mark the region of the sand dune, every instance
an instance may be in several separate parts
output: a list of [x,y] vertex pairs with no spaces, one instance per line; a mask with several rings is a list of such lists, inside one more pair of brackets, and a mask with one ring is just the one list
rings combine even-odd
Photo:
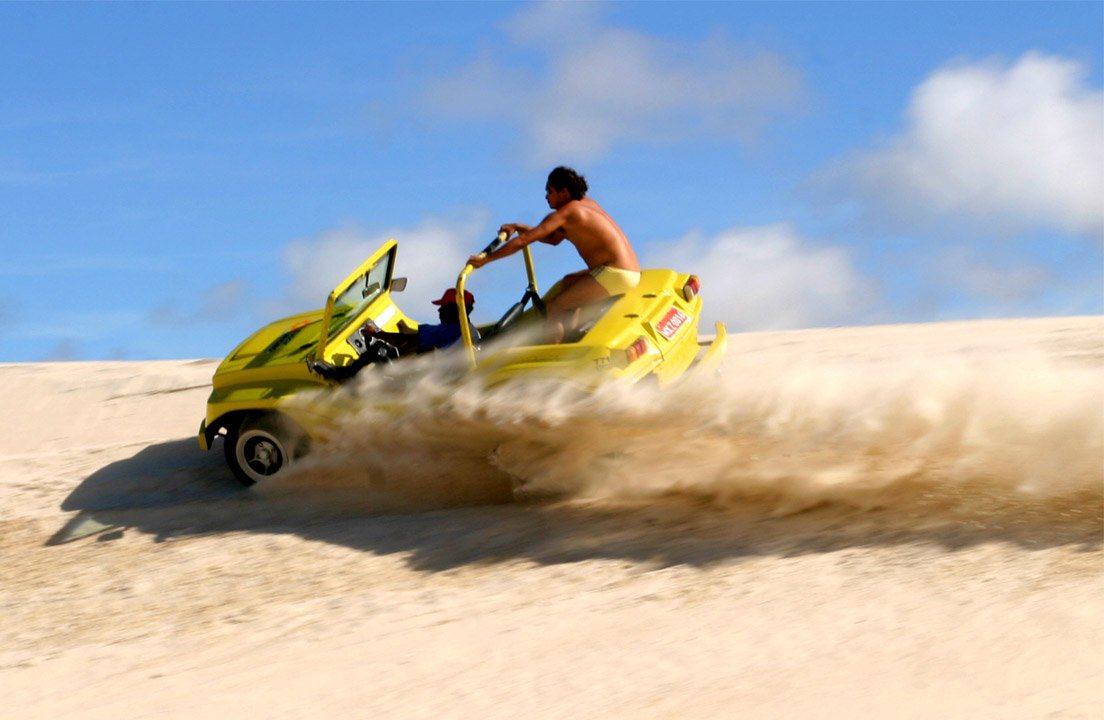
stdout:
[[[216,453],[203,454],[194,442],[215,361],[0,364],[5,409],[0,444],[0,718],[370,717],[759,718],[1099,718],[1104,712],[1104,580],[1101,561],[1104,466],[1104,318],[1055,318],[736,335],[723,373],[666,392],[610,390],[585,398],[450,385],[426,369],[413,370],[402,387],[411,409],[400,416],[365,409],[349,417],[344,432],[279,484],[240,490]],[[508,504],[477,505],[504,476],[520,488]],[[369,376],[352,391],[368,397],[394,391]]]

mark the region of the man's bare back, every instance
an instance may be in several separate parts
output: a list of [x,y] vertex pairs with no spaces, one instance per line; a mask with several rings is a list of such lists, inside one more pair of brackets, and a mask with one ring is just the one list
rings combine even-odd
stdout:
[[589,270],[604,266],[639,272],[640,266],[635,253],[625,233],[597,202],[585,197],[579,200],[572,200],[552,214],[563,213],[562,229],[564,238],[573,243]]

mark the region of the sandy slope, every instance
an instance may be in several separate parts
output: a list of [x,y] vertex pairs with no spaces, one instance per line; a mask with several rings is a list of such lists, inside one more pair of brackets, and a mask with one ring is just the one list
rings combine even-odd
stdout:
[[[737,717],[1098,718],[1104,714],[1104,658],[1101,494],[1104,318],[1071,318],[744,335],[732,338],[730,370],[716,387],[668,400],[690,406],[682,416],[665,410],[663,429],[636,404],[588,404],[567,423],[544,416],[543,446],[493,413],[464,415],[494,425],[496,465],[561,498],[494,506],[425,508],[424,495],[386,511],[313,498],[310,472],[292,494],[238,490],[217,454],[202,455],[194,442],[214,361],[0,365],[4,402],[0,457],[0,716],[16,718],[377,717],[705,718]],[[381,450],[350,444],[338,458],[349,467],[375,467],[380,453],[437,478],[473,471],[444,439],[409,447],[399,439]],[[437,437],[432,418],[420,417],[387,428]],[[657,449],[657,438],[686,446],[691,455]],[[473,442],[464,446],[482,462],[487,450]],[[601,470],[610,456],[623,472]],[[626,492],[636,479],[648,492]]]

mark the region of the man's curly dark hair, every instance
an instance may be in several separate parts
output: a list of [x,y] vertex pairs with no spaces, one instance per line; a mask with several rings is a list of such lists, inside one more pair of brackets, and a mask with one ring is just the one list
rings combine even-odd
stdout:
[[577,200],[581,199],[585,196],[588,189],[587,183],[584,177],[571,168],[563,166],[558,166],[549,173],[547,184],[554,189],[559,190],[567,190],[573,200]]

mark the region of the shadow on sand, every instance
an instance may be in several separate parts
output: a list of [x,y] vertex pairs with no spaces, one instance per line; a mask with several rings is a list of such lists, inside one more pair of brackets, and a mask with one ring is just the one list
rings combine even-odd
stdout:
[[190,438],[150,446],[131,458],[112,463],[86,478],[63,503],[61,509],[78,513],[46,543],[56,545],[95,536],[108,542],[129,528],[154,535],[157,540],[238,532],[290,534],[379,554],[404,554],[411,569],[433,572],[469,565],[525,560],[546,565],[596,559],[617,559],[650,564],[703,566],[723,562],[830,552],[850,548],[901,548],[918,545],[935,546],[950,552],[982,543],[1005,541],[1031,550],[1067,546],[1088,552],[1101,549],[1099,498],[1086,498],[1087,507],[1067,504],[1061,510],[1021,507],[965,516],[951,512],[920,512],[897,509],[860,509],[839,505],[823,505],[784,517],[772,517],[770,505],[760,500],[722,507],[701,498],[673,497],[636,502],[562,500],[521,501],[503,505],[374,513],[302,497],[272,498],[238,486],[223,463],[219,446],[204,455]]

